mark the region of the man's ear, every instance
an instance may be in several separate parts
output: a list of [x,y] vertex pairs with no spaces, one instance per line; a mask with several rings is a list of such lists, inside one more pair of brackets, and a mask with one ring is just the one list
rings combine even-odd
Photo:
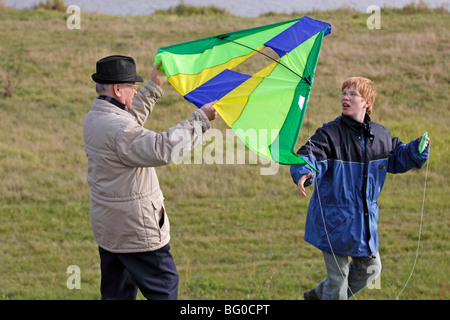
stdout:
[[113,84],[113,87],[112,85],[114,95],[116,95],[118,97],[122,96],[121,95],[120,89],[120,85],[118,84]]

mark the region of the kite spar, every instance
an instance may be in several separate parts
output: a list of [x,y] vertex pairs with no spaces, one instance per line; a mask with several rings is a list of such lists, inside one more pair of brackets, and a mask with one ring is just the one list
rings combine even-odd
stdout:
[[[300,131],[313,83],[323,37],[331,32],[331,24],[305,17],[299,19],[233,32],[160,48],[155,58],[155,64],[162,60],[162,66],[171,84],[185,99],[199,107],[209,102],[216,100],[215,108],[225,121],[252,151],[277,163],[290,165],[306,163],[304,159],[297,155],[294,150]],[[249,75],[232,70],[256,53],[269,57],[273,62],[255,74]],[[277,60],[259,51],[268,46],[279,56]],[[255,131],[257,139],[250,139],[248,133],[250,129]]]

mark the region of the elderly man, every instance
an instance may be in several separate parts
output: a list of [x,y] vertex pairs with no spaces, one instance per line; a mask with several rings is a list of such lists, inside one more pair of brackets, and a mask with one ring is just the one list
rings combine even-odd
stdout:
[[[99,248],[101,264],[101,289],[102,299],[136,299],[138,288],[147,299],[176,299],[178,290],[178,275],[172,255],[169,251],[170,227],[163,196],[154,167],[170,163],[173,159],[172,150],[180,141],[173,137],[174,133],[182,131],[185,138],[189,136],[191,148],[211,126],[210,121],[215,119],[217,115],[212,102],[193,112],[191,117],[162,133],[158,133],[145,129],[143,125],[150,114],[156,102],[164,94],[160,86],[168,79],[158,70],[159,64],[154,67],[150,80],[137,92],[136,82],[144,82],[136,73],[135,61],[130,57],[116,55],[103,58],[97,62],[96,73],[92,75],[99,96],[94,100],[92,108],[85,117],[83,132],[88,165],[87,180],[91,190],[90,205],[92,230]],[[187,153],[189,147],[182,150]]]

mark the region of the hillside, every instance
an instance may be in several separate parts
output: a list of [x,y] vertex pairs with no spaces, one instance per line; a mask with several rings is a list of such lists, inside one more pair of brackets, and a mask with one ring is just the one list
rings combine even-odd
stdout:
[[[83,120],[97,94],[91,77],[98,59],[111,54],[131,55],[136,59],[138,74],[147,80],[150,76],[154,57],[159,47],[222,33],[288,20],[305,15],[268,15],[256,18],[241,18],[222,12],[181,16],[162,12],[147,17],[119,17],[81,13],[81,30],[71,30],[66,27],[67,13],[42,9],[23,11],[0,7],[0,126],[0,299],[98,299],[100,275],[98,252],[92,234],[89,217],[89,189],[86,182],[86,162],[82,132]],[[388,128],[405,143],[428,131],[432,142],[432,151],[429,164],[420,251],[414,274],[399,299],[449,299],[449,176],[450,51],[449,14],[444,10],[410,7],[403,10],[381,10],[381,29],[369,30],[365,24],[369,14],[344,10],[306,13],[310,17],[331,23],[333,32],[324,39],[304,126],[299,138],[299,147],[321,124],[332,120],[340,114],[338,91],[343,80],[350,76],[359,75],[374,79],[378,92],[372,119]],[[157,169],[171,223],[171,246],[180,276],[179,299],[302,299],[302,293],[310,289],[326,275],[321,253],[303,240],[308,199],[300,199],[287,167],[281,165],[276,175],[260,175],[266,164],[249,164],[248,154],[246,164],[199,164],[171,165]],[[380,251],[383,268],[379,289],[367,290],[358,295],[357,299],[395,299],[408,279],[415,259],[426,168],[401,175],[389,175],[380,199]],[[163,131],[190,116],[194,109],[167,83],[163,88],[165,93],[145,126],[154,131]],[[69,290],[66,285],[68,265],[80,266],[82,281],[80,290]],[[226,136],[227,125],[219,118],[212,124]]]

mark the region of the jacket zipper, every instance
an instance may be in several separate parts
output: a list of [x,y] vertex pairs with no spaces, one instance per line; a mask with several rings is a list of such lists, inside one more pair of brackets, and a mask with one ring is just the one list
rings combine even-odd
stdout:
[[370,228],[369,213],[367,202],[367,197],[366,193],[367,191],[368,169],[368,161],[366,153],[366,144],[364,132],[364,126],[361,126],[361,130],[360,135],[361,133],[362,148],[364,168],[363,169],[363,183],[362,194],[364,214],[365,226],[366,224],[367,237],[366,242],[367,240],[367,245],[369,249],[370,252],[371,250],[369,242],[371,236],[370,232]]

